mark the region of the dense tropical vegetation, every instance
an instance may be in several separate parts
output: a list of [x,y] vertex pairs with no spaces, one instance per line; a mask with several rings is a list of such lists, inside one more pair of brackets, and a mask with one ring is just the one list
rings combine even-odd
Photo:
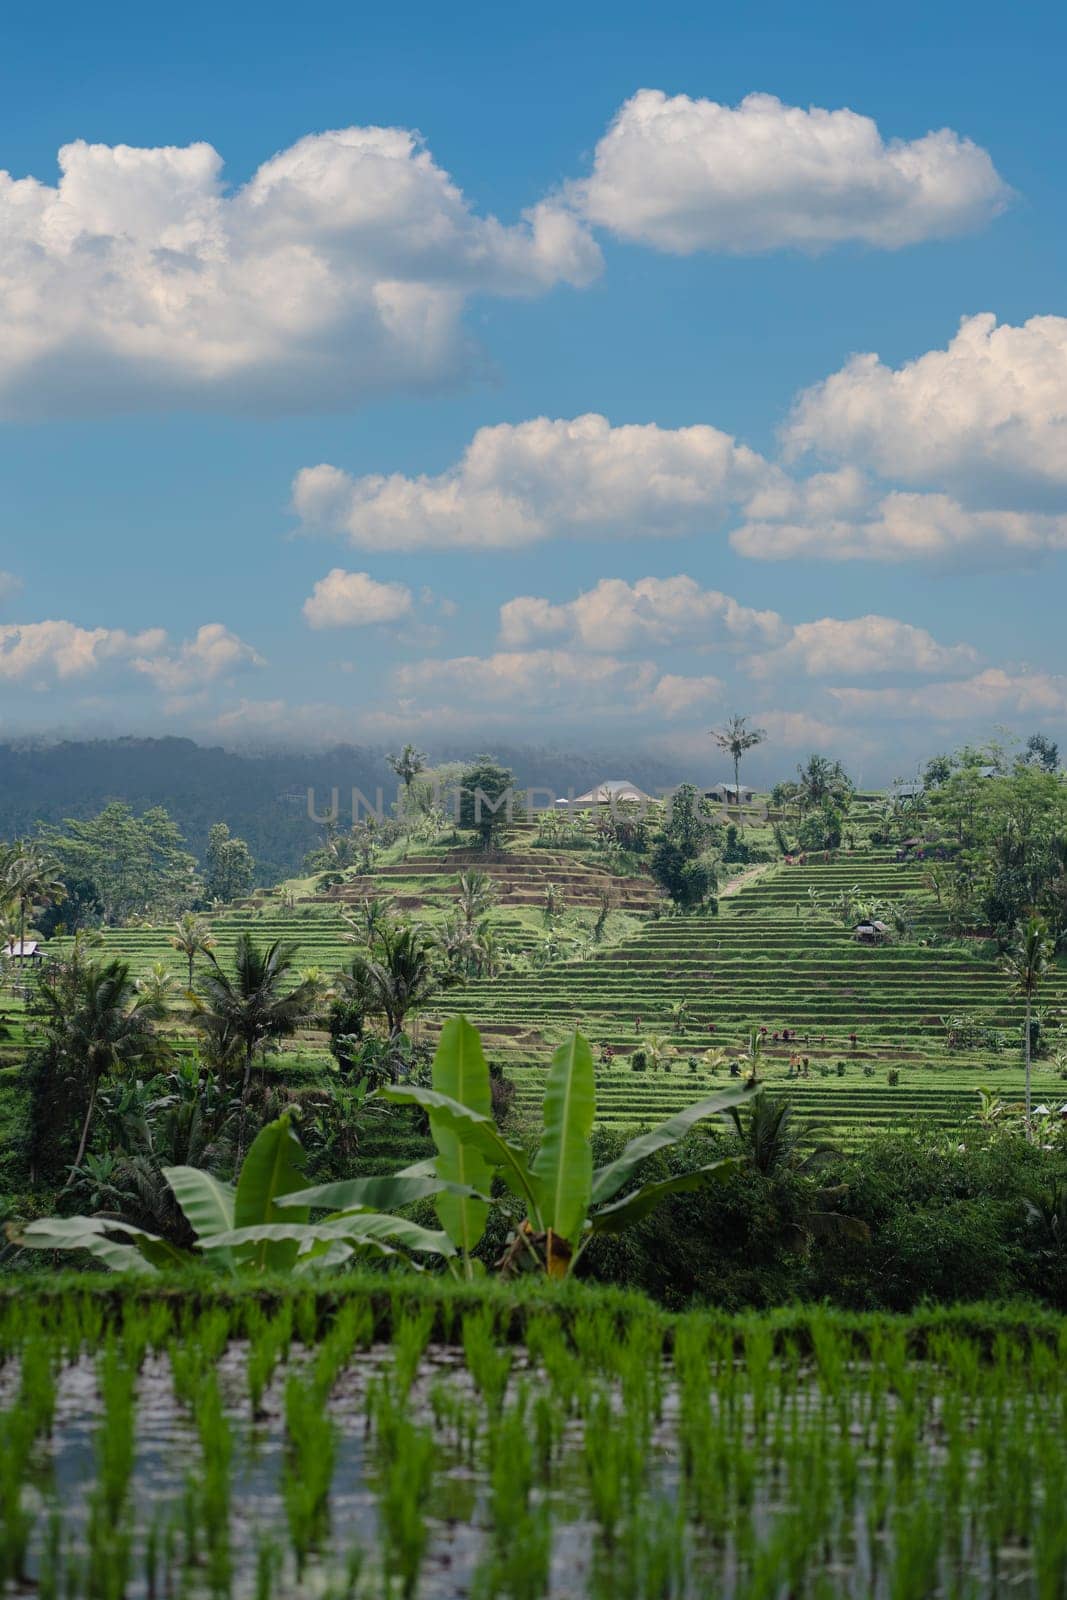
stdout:
[[[411,744],[391,757],[398,794],[383,816],[327,817],[298,877],[257,891],[249,846],[222,821],[207,828],[199,861],[163,808],[114,802],[16,837],[1,851],[0,1219],[0,1434],[0,1584],[58,1594],[544,1594],[565,1568],[576,1594],[914,1594],[1064,1593],[1067,1553],[1052,1505],[1063,1484],[1061,1378],[1067,1305],[1067,789],[1051,741],[1037,734],[1014,753],[995,745],[935,759],[919,780],[868,794],[832,759],[815,753],[768,796],[723,807],[689,784],[659,799],[526,814],[511,765],[490,756],[436,766]],[[372,1510],[348,1533],[337,1473],[357,1415],[370,1443],[357,1492]],[[88,1429],[97,1438],[96,1479],[76,1509],[55,1492]],[[166,1415],[169,1445],[154,1457],[151,1516],[133,1476],[148,1415]],[[86,1412],[55,1401],[79,1346],[96,1365]],[[264,1446],[261,1516],[237,1510],[234,1484]],[[453,1549],[444,1533],[464,1492],[469,1542]],[[733,719],[735,772],[760,731]],[[942,1420],[936,1443],[917,1421],[933,1406]],[[593,1530],[574,1557],[574,1527]]]

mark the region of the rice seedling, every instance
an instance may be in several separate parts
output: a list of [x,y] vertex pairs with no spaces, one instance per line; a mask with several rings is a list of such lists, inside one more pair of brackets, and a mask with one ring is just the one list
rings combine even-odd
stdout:
[[1024,1324],[1007,1312],[852,1318],[822,1310],[733,1319],[696,1312],[673,1318],[647,1304],[591,1290],[511,1301],[506,1346],[499,1297],[482,1288],[376,1277],[314,1293],[199,1291],[179,1304],[136,1285],[119,1293],[23,1294],[20,1307],[0,1303],[0,1593],[66,1600],[376,1597],[495,1600],[695,1600],[710,1592],[730,1600],[918,1600],[933,1595],[978,1600],[1007,1592],[1027,1600],[1064,1600],[1067,1550],[1062,1507],[1067,1478],[1067,1335],[1055,1317]]

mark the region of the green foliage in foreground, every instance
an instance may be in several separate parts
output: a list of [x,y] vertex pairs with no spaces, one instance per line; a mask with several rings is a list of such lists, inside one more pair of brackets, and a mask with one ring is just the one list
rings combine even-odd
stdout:
[[[503,1137],[492,1115],[489,1071],[477,1031],[461,1016],[446,1023],[434,1058],[432,1089],[391,1086],[382,1091],[389,1101],[417,1104],[427,1112],[437,1147],[437,1159],[388,1177],[348,1180],[307,1188],[304,1154],[287,1112],[261,1129],[243,1163],[235,1188],[190,1165],[160,1169],[200,1249],[227,1271],[263,1271],[272,1266],[304,1271],[342,1266],[360,1249],[391,1255],[396,1247],[448,1259],[461,1252],[465,1274],[472,1276],[472,1253],[485,1231],[494,1172],[526,1209],[502,1264],[511,1268],[528,1256],[552,1278],[564,1279],[595,1235],[618,1232],[644,1217],[668,1196],[721,1181],[738,1166],[738,1157],[726,1156],[626,1193],[640,1166],[657,1152],[677,1146],[696,1124],[732,1109],[756,1092],[753,1083],[738,1084],[697,1103],[626,1145],[614,1160],[594,1170],[591,1141],[595,1112],[595,1074],[589,1043],[578,1033],[555,1053],[547,1078],[540,1149],[531,1161],[522,1146]],[[38,1250],[86,1250],[114,1271],[152,1272],[189,1262],[189,1252],[108,1212],[91,1216],[51,1217],[8,1228],[12,1243]],[[388,1212],[435,1194],[444,1231],[436,1233]],[[326,1210],[328,1215],[312,1223],[311,1209]]]
[[0,1591],[113,1598],[133,1592],[221,1600],[236,1595],[370,1597],[632,1600],[804,1596],[848,1600],[978,1599],[1009,1591],[1028,1600],[1056,1600],[1067,1571],[1067,1526],[1061,1513],[1067,1474],[1067,1320],[1011,1308],[933,1311],[908,1318],[842,1316],[821,1310],[735,1318],[703,1313],[672,1318],[639,1297],[568,1284],[472,1285],[380,1275],[296,1290],[282,1278],[225,1282],[193,1273],[164,1288],[112,1277],[61,1279],[0,1294],[0,1354],[5,1382],[0,1420]]

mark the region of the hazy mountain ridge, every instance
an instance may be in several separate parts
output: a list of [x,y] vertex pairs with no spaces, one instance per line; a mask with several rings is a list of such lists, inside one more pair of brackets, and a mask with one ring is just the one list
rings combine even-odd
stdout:
[[[200,745],[188,738],[125,738],[48,742],[19,741],[0,744],[0,838],[33,833],[38,823],[93,816],[110,800],[123,800],[139,813],[152,806],[164,806],[183,830],[190,849],[202,858],[211,824],[222,820],[249,843],[257,862],[257,882],[269,882],[297,871],[306,851],[319,839],[322,830],[308,817],[306,793],[314,787],[318,812],[326,812],[333,787],[338,788],[342,822],[350,815],[351,791],[357,787],[372,800],[380,786],[388,805],[398,786],[382,747],[341,746],[314,753],[278,751],[253,754]],[[649,789],[679,781],[683,775],[663,761],[637,755],[583,753],[496,744],[491,753],[514,770],[521,786],[539,785],[564,796],[572,788],[579,792],[604,777],[627,777]],[[464,760],[481,748],[450,745],[430,751],[434,761]]]

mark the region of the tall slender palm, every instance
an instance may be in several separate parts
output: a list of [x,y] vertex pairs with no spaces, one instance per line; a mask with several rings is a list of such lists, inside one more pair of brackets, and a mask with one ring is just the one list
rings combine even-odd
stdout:
[[23,840],[16,842],[7,855],[3,871],[3,888],[8,898],[17,905],[19,921],[18,946],[20,953],[24,942],[27,919],[34,909],[43,909],[60,901],[65,897],[66,889],[60,876],[58,863],[44,853],[34,841]]
[[1054,940],[1044,919],[1033,915],[1016,926],[1013,944],[1000,957],[1001,969],[1011,982],[1013,994],[1025,1000],[1024,1046],[1025,1076],[1025,1125],[1027,1138],[1032,1140],[1031,1105],[1032,1032],[1032,1018],[1034,998],[1051,962],[1054,951]]
[[174,931],[170,937],[170,945],[186,957],[188,968],[188,987],[192,989],[194,973],[194,963],[197,956],[209,954],[216,942],[209,923],[195,912],[187,911],[174,923]]
[[733,714],[727,720],[725,728],[718,730],[711,730],[712,736],[719,749],[730,756],[733,763],[739,828],[743,831],[744,826],[740,787],[740,770],[742,760],[746,753],[766,740],[765,730],[749,726],[749,719],[746,715]]
[[165,1005],[151,992],[140,992],[132,979],[128,963],[115,958],[105,962],[87,961],[77,947],[71,958],[41,980],[36,1001],[42,1010],[45,1044],[52,1069],[70,1083],[75,1095],[85,1103],[74,1167],[80,1167],[87,1148],[100,1085],[105,1077],[118,1075],[133,1067],[157,1062],[166,1052],[166,1045],[152,1026],[165,1015]]
[[402,1034],[406,1017],[427,1002],[440,986],[430,958],[434,943],[431,936],[419,928],[404,925],[382,931],[369,951],[355,955],[344,977],[344,988],[370,1011],[385,1016],[391,1039]]
[[392,770],[404,783],[405,791],[410,792],[411,786],[417,776],[426,768],[427,760],[426,755],[410,743],[405,743],[399,754],[388,754],[385,759]]
[[318,985],[305,981],[288,987],[298,947],[291,942],[275,941],[265,949],[258,948],[248,932],[240,934],[235,949],[233,974],[225,972],[212,952],[208,952],[210,967],[201,976],[195,996],[194,1024],[208,1035],[218,1054],[225,1056],[227,1043],[239,1044],[243,1066],[242,1095],[248,1097],[255,1057],[272,1041],[289,1036],[313,1017],[319,994]]

